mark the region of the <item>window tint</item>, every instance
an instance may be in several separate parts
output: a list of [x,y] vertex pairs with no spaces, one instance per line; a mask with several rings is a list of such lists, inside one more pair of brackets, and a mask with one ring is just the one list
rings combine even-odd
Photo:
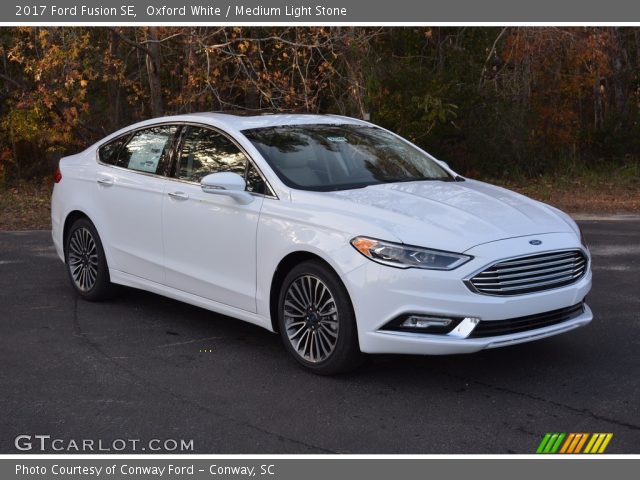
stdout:
[[248,160],[236,145],[223,135],[210,129],[195,127],[188,127],[183,143],[176,171],[176,177],[185,180],[196,182],[200,182],[203,177],[211,173],[224,172],[231,172],[239,174],[244,178]]
[[114,165],[117,163],[118,154],[122,146],[125,144],[129,137],[129,135],[124,135],[104,145],[100,148],[98,153],[100,161],[105,164]]
[[116,165],[136,171],[162,174],[165,166],[168,161],[174,137],[177,130],[177,126],[162,126],[143,130],[136,132],[128,143],[119,151],[118,158]]

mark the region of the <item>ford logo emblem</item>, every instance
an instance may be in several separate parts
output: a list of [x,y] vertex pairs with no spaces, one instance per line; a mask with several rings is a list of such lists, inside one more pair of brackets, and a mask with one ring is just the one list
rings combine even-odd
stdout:
[[541,245],[542,243],[542,241],[541,240],[533,239],[535,240],[531,240],[528,242],[532,245]]

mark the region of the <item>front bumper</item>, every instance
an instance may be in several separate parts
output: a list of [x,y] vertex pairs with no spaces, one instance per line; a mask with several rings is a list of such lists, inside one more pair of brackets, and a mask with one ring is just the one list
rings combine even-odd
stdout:
[[[453,271],[440,271],[413,269],[398,269],[370,262],[346,274],[343,279],[352,300],[358,326],[360,348],[365,353],[442,354],[471,353],[481,350],[531,341],[562,333],[588,324],[593,318],[591,311],[587,305],[581,314],[566,321],[546,327],[510,334],[479,338],[462,338],[450,335],[391,331],[382,329],[388,322],[408,312],[439,316],[470,317],[482,320],[507,320],[565,308],[581,303],[591,288],[592,275],[590,269],[576,283],[563,287],[540,292],[513,296],[493,296],[471,292],[464,283],[464,279],[482,267],[505,258],[532,254],[532,247],[525,237],[500,241],[475,247],[466,252],[474,256],[473,260]],[[559,233],[558,234],[536,235],[535,239],[543,239],[544,251],[550,251],[571,248],[582,248],[574,235]]]
[[419,333],[384,331],[369,332],[366,336],[366,346],[364,350],[368,353],[392,353],[437,355],[471,353],[486,349],[508,346],[540,339],[563,333],[588,324],[592,320],[593,316],[589,307],[585,304],[585,310],[581,315],[568,321],[552,326],[513,334],[491,337],[462,339],[443,335],[434,335]]

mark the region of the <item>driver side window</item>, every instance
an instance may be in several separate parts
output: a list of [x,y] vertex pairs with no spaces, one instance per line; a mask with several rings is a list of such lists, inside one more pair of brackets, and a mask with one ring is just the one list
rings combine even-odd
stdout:
[[244,178],[246,183],[246,190],[253,193],[266,194],[268,187],[257,170],[240,149],[229,139],[224,135],[211,129],[199,127],[188,126],[182,142],[182,146],[176,167],[175,177],[179,179],[199,183],[207,174],[222,172],[231,172],[236,173]]
[[211,173],[226,172],[231,172],[239,174],[244,178],[248,160],[236,145],[223,135],[210,129],[189,126],[186,131],[176,169],[176,177],[180,179],[199,183],[203,177]]

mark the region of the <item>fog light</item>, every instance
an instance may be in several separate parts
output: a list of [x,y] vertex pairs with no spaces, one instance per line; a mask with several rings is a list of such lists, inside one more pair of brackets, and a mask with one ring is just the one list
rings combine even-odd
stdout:
[[411,315],[405,320],[400,324],[401,327],[423,329],[433,327],[446,327],[450,325],[454,321],[449,318],[443,318],[423,316]]
[[446,334],[454,329],[464,318],[458,317],[442,317],[433,315],[416,313],[407,313],[397,317],[385,325],[382,329],[404,332],[436,334]]

